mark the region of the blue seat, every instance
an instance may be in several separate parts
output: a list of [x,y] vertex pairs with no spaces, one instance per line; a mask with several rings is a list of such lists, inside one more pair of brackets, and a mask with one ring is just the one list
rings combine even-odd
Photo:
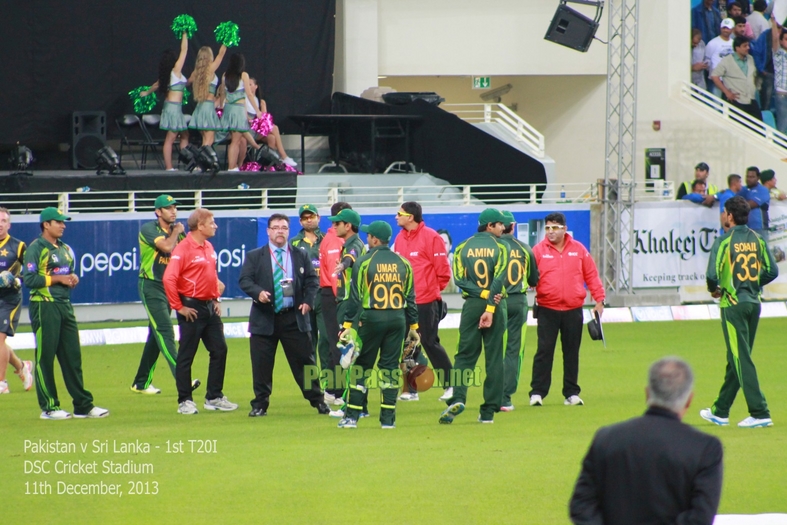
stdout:
[[764,110],[766,111],[762,111],[763,122],[767,125],[775,129],[776,128],[776,124],[774,116],[772,111],[768,110]]

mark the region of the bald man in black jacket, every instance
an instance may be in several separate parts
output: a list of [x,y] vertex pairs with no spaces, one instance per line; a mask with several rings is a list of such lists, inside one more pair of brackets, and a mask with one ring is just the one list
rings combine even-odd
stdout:
[[722,446],[720,440],[680,422],[691,402],[693,378],[690,366],[678,358],[665,358],[651,365],[647,390],[648,409],[642,417],[599,429],[582,464],[582,469],[569,505],[572,522],[576,524],[628,525],[649,523],[712,524],[719,504],[722,481]]

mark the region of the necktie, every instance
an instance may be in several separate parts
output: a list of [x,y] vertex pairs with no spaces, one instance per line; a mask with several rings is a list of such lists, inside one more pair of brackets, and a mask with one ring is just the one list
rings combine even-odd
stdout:
[[285,278],[284,265],[282,257],[283,248],[276,248],[276,259],[278,263],[274,269],[273,275],[274,281],[274,308],[276,313],[278,313],[283,309],[284,299],[281,285],[281,281]]

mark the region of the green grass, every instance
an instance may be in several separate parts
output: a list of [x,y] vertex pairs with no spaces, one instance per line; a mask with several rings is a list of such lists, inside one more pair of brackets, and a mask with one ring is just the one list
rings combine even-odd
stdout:
[[[2,513],[4,523],[342,523],[567,523],[567,504],[584,454],[596,428],[641,414],[644,409],[644,388],[647,365],[663,355],[679,355],[691,362],[696,374],[695,401],[685,421],[721,438],[725,448],[725,475],[720,514],[787,512],[784,494],[784,451],[787,444],[787,383],[782,379],[787,365],[782,333],[785,320],[767,319],[761,323],[754,357],[775,423],[772,429],[741,430],[733,424],[747,416],[742,395],[733,407],[731,427],[719,428],[702,421],[697,411],[711,404],[723,379],[725,349],[718,321],[606,325],[609,348],[584,338],[579,376],[585,407],[564,407],[560,393],[562,366],[555,366],[552,392],[543,408],[527,407],[527,396],[536,330],[528,330],[526,357],[514,412],[497,414],[494,426],[475,422],[482,389],[470,389],[467,411],[450,426],[439,425],[438,389],[422,394],[420,402],[399,404],[395,431],[381,431],[377,420],[379,399],[374,391],[370,397],[371,418],[362,420],[357,431],[336,429],[336,420],[319,415],[303,400],[291,377],[283,353],[279,352],[269,416],[255,419],[246,417],[252,392],[247,340],[231,340],[224,393],[242,407],[232,414],[202,411],[195,417],[177,415],[174,382],[164,365],[157,371],[155,384],[165,392],[158,396],[133,395],[128,389],[143,345],[88,347],[83,349],[85,381],[97,404],[112,409],[106,420],[40,421],[35,392],[22,392],[16,377],[10,376],[11,394],[0,397],[3,430],[0,451],[0,478],[7,503]],[[154,464],[154,475],[24,475],[24,461],[28,459],[82,461],[134,461]],[[162,448],[140,455],[78,453],[71,455],[25,455],[23,440],[43,439],[92,444],[92,440],[146,441]],[[121,483],[124,496],[25,496],[25,482],[44,481],[78,483]],[[166,441],[217,440],[217,454],[165,454]],[[127,493],[129,480],[158,481],[159,495],[132,496]],[[195,375],[206,381],[207,353],[200,351],[194,367]],[[446,348],[455,349],[456,330],[441,333]],[[70,399],[59,380],[59,391],[64,408],[70,409]],[[32,351],[19,351],[23,360],[32,358]]]

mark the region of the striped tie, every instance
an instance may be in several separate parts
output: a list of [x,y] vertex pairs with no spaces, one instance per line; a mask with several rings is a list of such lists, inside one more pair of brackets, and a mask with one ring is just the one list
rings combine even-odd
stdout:
[[276,258],[278,263],[274,269],[273,277],[274,279],[274,291],[275,299],[274,308],[276,313],[278,313],[283,309],[284,299],[281,285],[281,281],[285,278],[284,265],[282,257],[283,248],[276,248]]

